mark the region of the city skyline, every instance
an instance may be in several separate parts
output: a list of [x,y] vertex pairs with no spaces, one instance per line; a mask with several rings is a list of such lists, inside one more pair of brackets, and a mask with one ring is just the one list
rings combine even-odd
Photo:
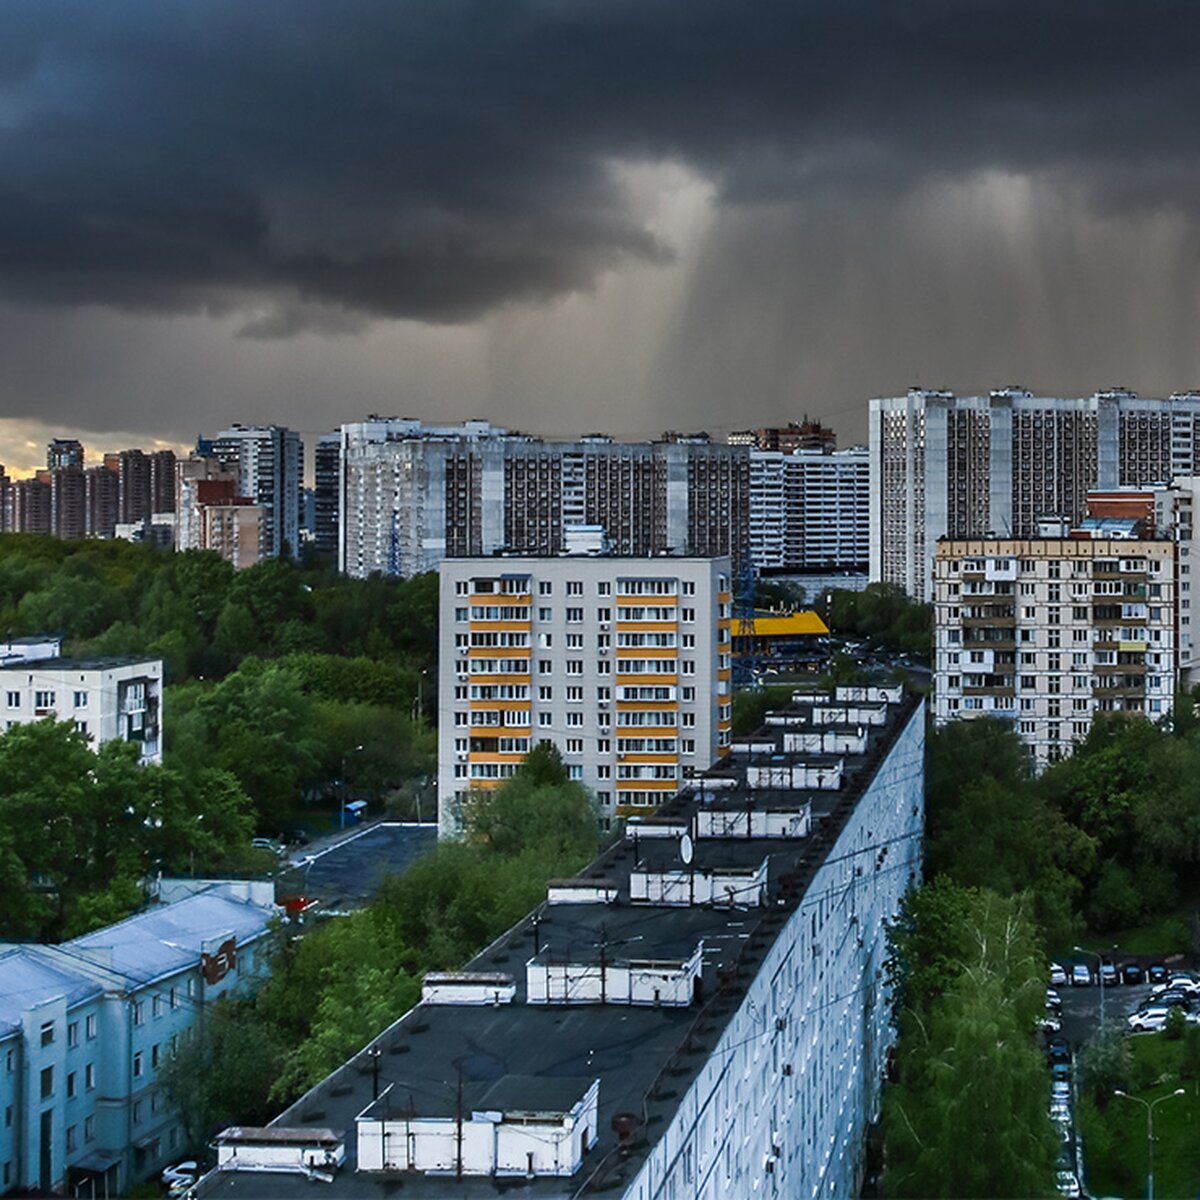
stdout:
[[917,385],[965,390],[1020,382],[1045,394],[1081,394],[1122,382],[1147,395],[1188,388],[1200,381],[1200,356],[1191,333],[1200,310],[1189,268],[1196,244],[1195,159],[1187,117],[1198,83],[1189,59],[1192,10],[1164,3],[1133,12],[1102,3],[1079,15],[1023,3],[962,9],[927,2],[863,18],[842,6],[759,5],[752,21],[738,5],[611,4],[582,13],[550,4],[378,7],[202,5],[200,14],[126,0],[104,7],[15,3],[6,8],[0,76],[0,158],[6,182],[0,212],[0,461],[22,470],[22,444],[65,433],[97,447],[189,443],[196,430],[241,419],[284,424],[309,436],[375,410],[443,421],[476,417],[558,438],[596,427],[626,439],[684,427],[714,433],[812,415],[837,427],[843,444],[864,440],[867,399]]

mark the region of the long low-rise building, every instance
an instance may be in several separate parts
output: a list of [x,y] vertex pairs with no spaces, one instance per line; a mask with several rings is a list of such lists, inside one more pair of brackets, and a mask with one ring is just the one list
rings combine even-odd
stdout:
[[860,1192],[867,1127],[878,1114],[885,1060],[894,1035],[885,975],[886,925],[920,875],[924,772],[924,705],[892,687],[851,689],[782,712],[659,812],[626,822],[623,839],[572,880],[551,880],[546,902],[459,971],[426,976],[422,1002],[264,1129],[231,1128],[216,1138],[218,1167],[197,1184],[198,1197],[292,1197],[314,1179],[328,1197],[484,1197],[512,1189],[528,1197],[622,1196],[634,1200],[852,1196]]
[[183,880],[174,891],[180,898],[61,945],[0,944],[0,1190],[101,1197],[117,1195],[179,1155],[188,1142],[156,1079],[160,1065],[212,999],[254,984],[266,971],[265,939],[277,914],[271,884],[219,883],[197,886]]

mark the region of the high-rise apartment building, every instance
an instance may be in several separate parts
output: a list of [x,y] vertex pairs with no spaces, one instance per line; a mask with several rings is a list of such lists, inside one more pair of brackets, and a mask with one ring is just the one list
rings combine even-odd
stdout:
[[652,809],[672,796],[693,770],[703,770],[728,748],[731,716],[731,570],[728,558],[636,558],[571,555],[558,557],[494,557],[444,560],[440,568],[439,819],[442,836],[455,836],[461,829],[461,803],[471,789],[490,788],[513,774],[531,748],[544,739],[556,744],[572,777],[594,793],[604,827],[616,816]]
[[50,515],[50,485],[42,478],[36,476],[28,478],[10,480],[5,495],[5,529],[9,532],[47,535],[51,532]]
[[915,389],[900,397],[870,401],[871,537],[871,578],[901,586],[914,598],[926,600],[938,538],[1034,537],[1041,522],[1054,519],[1075,525],[1084,517],[1088,491],[1169,482],[1174,476],[1195,474],[1200,455],[1200,393],[1175,393],[1168,399],[1143,398],[1125,389],[1106,390],[1085,398],[1044,398],[1020,388],[1004,388],[985,396],[957,397],[950,392]]
[[38,473],[49,486],[49,500],[50,534],[56,537],[66,539],[82,539],[87,533],[87,504],[85,471],[79,466],[65,466]]
[[84,474],[85,533],[90,538],[113,538],[119,515],[120,486],[118,476],[105,465],[88,468]]
[[313,547],[320,554],[334,561],[338,553],[341,489],[341,432],[337,431],[321,435],[314,448],[313,531]]
[[52,471],[63,469],[82,469],[84,465],[85,452],[82,443],[76,439],[54,438],[47,445],[47,469]]
[[1178,666],[1176,634],[1176,547],[1167,538],[1107,537],[1119,523],[1101,518],[1071,537],[1028,539],[941,539],[936,546],[934,584],[935,648],[935,719],[940,725],[955,719],[987,716],[1011,722],[1039,766],[1069,754],[1072,745],[1087,735],[1096,712],[1137,712],[1156,720],[1170,711]]
[[731,555],[738,570],[749,561],[749,450],[712,443],[706,436],[675,436],[656,443],[620,443],[596,434],[572,443],[549,443],[476,421],[449,427],[424,426],[415,420],[375,419],[342,427],[339,568],[357,578],[376,572],[405,576],[436,568],[443,558],[497,553],[559,554],[566,548],[569,530],[578,526],[601,526],[614,554]]
[[175,545],[178,550],[201,549],[214,550],[239,570],[254,564],[268,556],[266,530],[267,515],[265,507],[238,493],[239,481],[237,467],[224,467],[215,456],[194,455],[177,461]]
[[866,571],[869,557],[870,486],[868,453],[862,447],[839,452],[798,451],[788,454],[766,451],[751,451],[750,502],[750,555],[756,571],[823,574]]
[[225,470],[237,470],[237,492],[263,508],[263,552],[266,557],[297,554],[300,542],[300,516],[303,475],[303,450],[299,434],[279,426],[244,426],[235,424],[217,435],[211,442],[211,452]]

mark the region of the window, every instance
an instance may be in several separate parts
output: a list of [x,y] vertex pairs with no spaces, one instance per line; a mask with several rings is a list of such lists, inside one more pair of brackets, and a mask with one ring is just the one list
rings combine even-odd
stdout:
[[538,662],[538,673],[544,675],[548,675],[553,673],[553,664],[551,660],[541,659]]
[[85,1036],[89,1041],[96,1037],[97,1030],[95,1014],[86,1016],[85,1023]]
[[95,1120],[94,1116],[87,1116],[84,1122],[84,1136],[85,1142],[92,1142],[95,1138]]
[[566,689],[566,698],[567,702],[582,702],[584,698],[583,693],[583,687],[578,685],[569,685]]
[[580,711],[570,711],[566,713],[566,726],[578,728],[583,726],[584,722],[584,714]]
[[566,594],[569,596],[581,596],[583,593],[583,585],[582,581],[567,581],[566,586]]
[[133,1103],[132,1110],[132,1120],[135,1125],[141,1123],[143,1114],[143,1102],[139,1100]]
[[11,709],[19,708],[21,700],[20,693],[15,691],[7,691],[7,707]]
[[548,607],[539,607],[537,620],[544,622],[548,622],[552,620],[552,609]]
[[538,594],[542,596],[548,596],[552,594],[552,582],[547,580],[540,580],[538,586]]
[[66,1128],[66,1148],[67,1152],[73,1152],[77,1147],[77,1128],[74,1124]]
[[566,663],[566,675],[583,675],[583,662],[579,659],[569,659]]
[[597,588],[597,594],[601,596],[607,596],[611,595],[611,583],[608,581],[598,581]]
[[173,1010],[178,1007],[178,997],[176,987],[171,987],[169,991],[169,1007]]
[[144,1008],[144,1001],[138,1000],[133,1002],[133,1025],[138,1026],[143,1024],[145,1019]]
[[75,691],[73,699],[75,708],[83,708],[88,706],[88,693],[85,691]]
[[164,1010],[164,997],[160,994],[156,994],[152,1000],[152,1014],[154,1018],[160,1017]]
[[40,1034],[40,1044],[44,1047],[52,1044],[55,1039],[55,1028],[53,1020],[42,1024]]
[[543,685],[538,687],[538,701],[548,701],[552,700],[552,687],[547,685]]
[[40,1098],[45,1099],[49,1098],[53,1095],[54,1085],[54,1067],[43,1068],[40,1074]]
[[582,607],[568,607],[566,610],[566,619],[567,623],[583,623],[583,611]]
[[160,1044],[157,1043],[152,1046],[151,1055],[151,1066],[154,1068],[158,1068],[160,1061]]
[[87,1063],[84,1070],[85,1078],[84,1082],[85,1090],[89,1091],[94,1090],[96,1085],[95,1078],[95,1067],[93,1063]]
[[583,753],[583,743],[582,739],[574,738],[568,738],[566,741],[566,753],[575,755]]
[[69,1047],[75,1047],[78,1043],[78,1022],[69,1022],[67,1029],[67,1042]]
[[456,595],[460,596],[469,594],[470,588],[469,581],[459,580],[461,581],[456,581]]
[[35,708],[40,709],[47,709],[55,706],[55,693],[52,691],[35,691]]
[[548,712],[538,712],[538,726],[544,728],[548,728],[552,727],[552,714]]
[[568,633],[566,636],[566,645],[567,649],[575,649],[582,650],[584,642],[583,634],[579,633]]
[[68,1100],[76,1096],[77,1072],[69,1072],[66,1077],[66,1093]]
[[681,609],[681,620],[685,622],[695,622],[695,609],[693,608],[686,607]]
[[133,1078],[139,1078],[143,1075],[144,1059],[142,1051],[137,1051],[133,1057]]

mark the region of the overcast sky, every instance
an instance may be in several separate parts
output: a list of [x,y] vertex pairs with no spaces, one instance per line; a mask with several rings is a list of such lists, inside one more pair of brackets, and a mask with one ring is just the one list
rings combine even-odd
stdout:
[[21,470],[37,463],[47,434],[80,433],[94,450],[191,439],[235,419],[279,422],[312,433],[373,411],[448,420],[477,416],[554,436],[601,429],[622,436],[825,417],[850,441],[864,436],[866,398],[920,384],[972,391],[1019,382],[1045,393],[1083,394],[1117,383],[1154,395],[1199,385],[1200,70],[1195,64],[1200,15],[1194,4],[917,0],[889,4],[605,0],[7,0],[0,7],[0,461]]

